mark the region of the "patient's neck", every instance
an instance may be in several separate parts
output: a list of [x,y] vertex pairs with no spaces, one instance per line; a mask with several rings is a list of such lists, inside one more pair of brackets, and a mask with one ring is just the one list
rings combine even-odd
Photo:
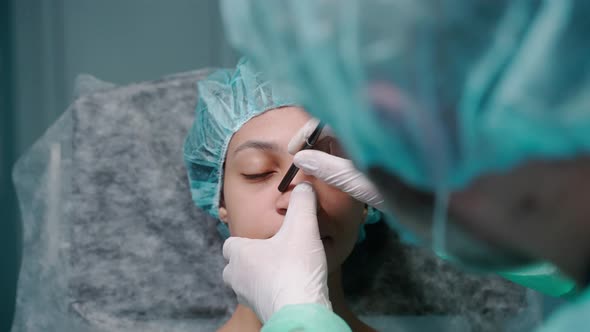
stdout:
[[[329,295],[333,311],[345,321],[350,326],[353,331],[373,331],[371,328],[358,319],[358,318],[348,307],[346,302],[342,285],[341,270],[339,267],[338,269],[330,273],[328,277],[328,281]],[[262,326],[256,315],[251,309],[239,303],[231,318],[219,331],[259,331]]]
[[242,304],[238,304],[232,316],[217,332],[225,332],[242,331],[246,332],[253,331],[261,331],[262,325],[259,320],[255,313],[248,307]]
[[345,321],[352,331],[376,331],[363,322],[352,312],[347,304],[342,284],[341,267],[330,273],[328,277],[328,281],[329,295],[333,311]]

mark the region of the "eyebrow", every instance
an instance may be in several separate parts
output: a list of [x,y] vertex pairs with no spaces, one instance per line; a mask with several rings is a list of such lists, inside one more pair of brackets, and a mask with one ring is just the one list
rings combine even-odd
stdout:
[[281,151],[281,149],[277,143],[265,141],[249,140],[239,146],[234,150],[233,154],[236,155],[240,152],[247,149],[253,149],[272,152],[277,152]]

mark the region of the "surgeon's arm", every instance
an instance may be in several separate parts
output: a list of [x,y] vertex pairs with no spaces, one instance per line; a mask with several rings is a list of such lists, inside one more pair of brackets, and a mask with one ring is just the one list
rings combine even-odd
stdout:
[[288,332],[293,331],[312,332],[347,332],[352,330],[348,326],[340,317],[324,306],[317,304],[298,304],[294,305],[289,305],[285,306],[275,313],[271,317],[264,325],[261,332]]

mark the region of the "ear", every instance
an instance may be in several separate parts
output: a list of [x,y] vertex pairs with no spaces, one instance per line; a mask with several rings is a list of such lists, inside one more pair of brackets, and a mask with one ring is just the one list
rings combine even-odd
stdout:
[[219,218],[222,222],[227,224],[227,218],[228,214],[227,210],[225,206],[225,200],[224,202],[223,192],[222,194],[219,203],[218,213],[219,217]]
[[363,214],[362,215],[361,224],[365,224],[367,222],[368,212],[369,207],[368,204],[364,204]]
[[218,212],[220,220],[224,223],[227,223],[227,209],[224,207],[220,205],[219,210]]

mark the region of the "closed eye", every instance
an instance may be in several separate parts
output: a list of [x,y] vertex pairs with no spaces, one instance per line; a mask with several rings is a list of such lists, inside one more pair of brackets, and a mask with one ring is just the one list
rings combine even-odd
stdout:
[[246,179],[249,180],[264,180],[266,179],[274,173],[276,172],[274,171],[270,171],[268,172],[261,173],[247,174],[242,173],[241,175]]

